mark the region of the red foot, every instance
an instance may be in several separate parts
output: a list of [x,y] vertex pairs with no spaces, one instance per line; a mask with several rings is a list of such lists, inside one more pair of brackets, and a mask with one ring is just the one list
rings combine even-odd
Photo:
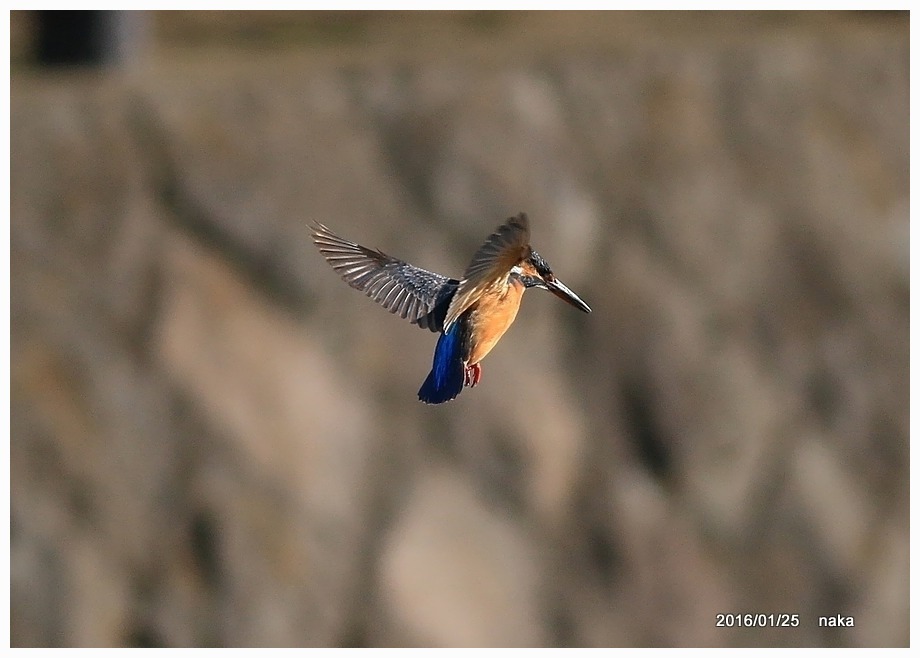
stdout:
[[470,387],[476,386],[480,382],[482,369],[480,364],[476,363],[466,368],[465,373],[464,385]]

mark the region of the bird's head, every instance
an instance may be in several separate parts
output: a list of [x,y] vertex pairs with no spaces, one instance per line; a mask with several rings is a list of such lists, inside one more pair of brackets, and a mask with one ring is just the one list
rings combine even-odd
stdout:
[[546,289],[578,309],[586,313],[590,313],[591,309],[586,303],[556,277],[548,263],[534,250],[530,249],[529,255],[522,260],[519,264],[512,269],[512,273],[517,275],[526,288],[534,287]]

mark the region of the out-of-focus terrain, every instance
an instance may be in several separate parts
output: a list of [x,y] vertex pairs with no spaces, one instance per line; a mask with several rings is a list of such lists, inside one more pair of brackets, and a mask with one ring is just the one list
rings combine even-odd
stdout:
[[[31,15],[12,13],[11,160],[11,641],[14,646],[192,645],[295,646],[904,646],[908,644],[909,17],[907,13],[560,14],[556,13],[151,13],[145,48],[130,68],[45,70],[30,63]],[[447,405],[422,406],[415,395],[428,370],[436,336],[394,318],[340,281],[310,243],[308,222],[319,219],[346,237],[452,277],[499,222],[523,209],[531,216],[534,246],[595,311],[585,316],[542,291],[529,292],[514,326],[484,363],[482,384]],[[798,614],[794,628],[716,628],[717,613]],[[854,628],[819,627],[818,617],[852,616]]]

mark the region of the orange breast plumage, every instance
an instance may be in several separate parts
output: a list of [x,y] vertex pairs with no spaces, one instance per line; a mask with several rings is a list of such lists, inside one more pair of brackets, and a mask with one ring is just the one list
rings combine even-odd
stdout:
[[469,323],[471,334],[471,348],[468,365],[477,364],[487,355],[515,320],[525,288],[519,280],[513,278],[503,290],[484,294],[470,311]]

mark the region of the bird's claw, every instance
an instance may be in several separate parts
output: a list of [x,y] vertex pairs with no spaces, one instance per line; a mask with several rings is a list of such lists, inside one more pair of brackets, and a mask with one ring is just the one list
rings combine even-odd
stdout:
[[465,368],[464,385],[468,387],[475,387],[479,382],[481,378],[481,365],[477,363]]

